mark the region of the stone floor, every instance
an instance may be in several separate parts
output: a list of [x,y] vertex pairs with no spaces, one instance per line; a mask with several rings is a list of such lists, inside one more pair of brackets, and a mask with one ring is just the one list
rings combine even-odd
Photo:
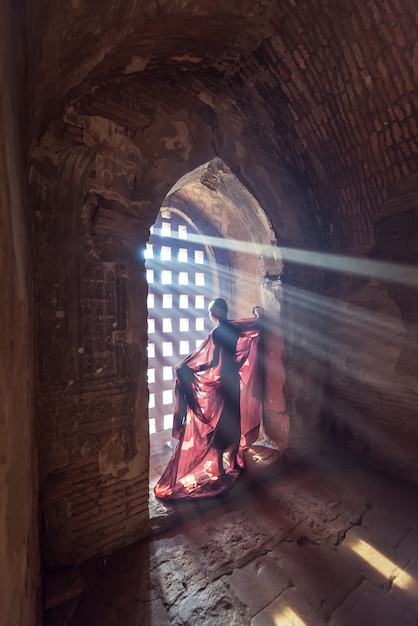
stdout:
[[105,559],[91,560],[80,569],[85,586],[71,626],[163,626],[167,625],[208,626],[288,626],[409,626],[418,625],[418,489],[367,467],[347,455],[326,449],[301,464],[285,467],[274,451],[257,447],[249,451],[247,472],[223,499],[179,504],[168,509],[153,499],[150,504],[154,534],[149,540],[118,551]]

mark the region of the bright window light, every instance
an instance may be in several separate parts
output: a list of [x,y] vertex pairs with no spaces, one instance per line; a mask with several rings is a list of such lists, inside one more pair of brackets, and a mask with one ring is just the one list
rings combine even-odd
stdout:
[[195,273],[195,285],[198,286],[204,286],[205,284],[205,277],[204,273],[198,272],[200,273]]
[[181,262],[187,262],[188,260],[188,252],[187,248],[179,248],[178,255],[178,261]]
[[172,284],[172,271],[167,270],[163,270],[161,273],[161,283],[164,284]]
[[182,332],[188,332],[189,330],[189,319],[187,318],[180,318],[179,323],[179,330]]
[[164,422],[163,420],[164,426],[164,430],[168,430],[172,428],[173,424],[173,414],[166,414],[168,415],[164,415]]
[[203,264],[204,262],[204,252],[200,250],[195,250],[195,263],[198,264]]
[[170,318],[163,318],[163,332],[172,332],[172,319]]
[[[149,292],[147,300],[149,341],[147,347],[149,396],[148,400],[149,414],[149,430],[151,437],[151,450],[153,455],[158,455],[161,451],[162,442],[168,440],[173,423],[173,407],[175,399],[174,382],[176,375],[174,364],[180,361],[193,350],[200,348],[208,328],[207,313],[207,306],[211,293],[211,276],[208,270],[211,262],[205,247],[211,241],[199,237],[196,229],[190,221],[175,210],[165,207],[160,209],[160,214],[155,226],[150,229],[151,235],[148,243],[140,247],[138,253],[145,263],[146,275],[149,286]],[[194,475],[190,475],[190,480],[195,481]],[[186,444],[195,445],[192,440]]]
[[163,308],[172,308],[172,294],[163,294],[163,302],[162,304]]
[[179,353],[182,355],[187,354],[190,352],[190,342],[187,340],[182,340],[184,341],[180,341],[179,349]]
[[180,272],[179,275],[179,285],[188,285],[188,273],[186,272]]

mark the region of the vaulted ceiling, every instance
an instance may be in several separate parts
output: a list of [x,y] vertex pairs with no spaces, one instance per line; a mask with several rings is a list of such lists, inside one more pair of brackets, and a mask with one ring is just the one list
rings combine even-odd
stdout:
[[[368,250],[374,241],[373,218],[398,182],[417,170],[418,157],[418,100],[416,90],[418,68],[417,8],[415,0],[336,0],[184,1],[177,0],[143,1],[56,0],[52,3],[30,2],[28,19],[30,58],[31,139],[36,143],[51,123],[71,106],[81,115],[100,116],[121,125],[138,145],[147,141],[155,144],[171,135],[166,120],[199,116],[218,136],[217,143],[228,142],[226,120],[235,118],[248,139],[245,150],[252,148],[281,168],[279,177],[298,180],[322,248],[354,252]],[[213,155],[205,153],[205,138],[198,134],[194,138],[207,161]],[[159,133],[147,131],[153,122],[161,117]]]

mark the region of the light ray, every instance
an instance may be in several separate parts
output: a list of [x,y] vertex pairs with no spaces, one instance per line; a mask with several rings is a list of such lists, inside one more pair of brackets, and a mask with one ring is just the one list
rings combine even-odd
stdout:
[[[405,340],[405,329],[400,318],[392,317],[381,312],[369,311],[363,307],[337,301],[331,298],[293,287],[286,287],[286,294],[282,301],[282,311],[290,307],[283,319],[283,326],[276,331],[284,333],[287,345],[292,345],[310,355],[320,359],[324,359],[341,372],[358,379],[362,382],[368,382],[376,386],[382,386],[382,373],[387,372],[389,349],[393,352],[400,352]],[[372,350],[353,351],[349,349],[349,337],[362,337],[362,346],[369,345],[373,346]],[[317,323],[313,326],[312,314],[318,315]],[[318,321],[321,316],[323,321]]]
[[376,322],[383,331],[392,331],[394,326],[392,317],[381,312],[372,311],[360,306],[344,301],[339,300],[320,294],[315,293],[291,286],[286,286],[286,291],[284,301],[288,300],[310,311],[314,311],[322,315],[337,319],[339,323],[346,321],[350,323],[354,321],[370,324],[372,331],[376,326]]
[[[202,235],[190,234],[189,238],[190,242],[205,244],[214,248],[230,250],[278,259],[320,269],[400,284],[412,286],[418,286],[418,269],[414,266],[380,260],[376,260],[324,252],[320,252],[280,246],[260,244],[256,242],[227,239],[219,237],[210,237]],[[157,228],[154,234],[160,234]],[[173,233],[173,239],[178,238]]]

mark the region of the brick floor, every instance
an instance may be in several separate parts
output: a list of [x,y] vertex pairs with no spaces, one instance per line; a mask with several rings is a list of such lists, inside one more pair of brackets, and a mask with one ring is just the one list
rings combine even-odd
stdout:
[[150,539],[114,553],[105,559],[92,559],[80,569],[86,586],[70,626],[235,626],[313,626],[327,624],[331,626],[418,626],[418,488],[365,466],[353,457],[327,449],[298,465],[285,466],[271,452],[254,455],[249,460],[249,470],[224,498],[166,507],[151,497],[150,509],[155,533]]

